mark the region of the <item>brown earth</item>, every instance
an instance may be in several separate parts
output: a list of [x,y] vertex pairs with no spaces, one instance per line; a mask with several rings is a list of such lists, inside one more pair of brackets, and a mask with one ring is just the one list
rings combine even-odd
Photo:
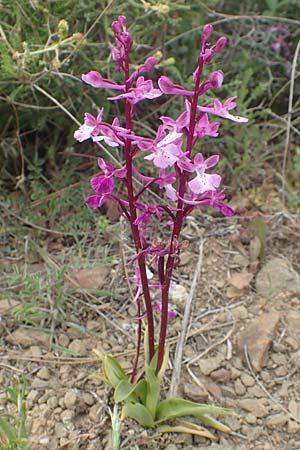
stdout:
[[[170,367],[173,363],[175,344],[180,331],[185,297],[189,290],[197,261],[198,241],[205,238],[203,264],[194,300],[189,335],[185,348],[178,394],[188,399],[236,409],[237,416],[222,419],[231,427],[232,433],[226,434],[210,430],[215,436],[215,443],[203,438],[180,434],[169,434],[153,439],[149,439],[154,432],[142,429],[135,423],[127,420],[123,427],[121,448],[135,450],[157,449],[176,450],[208,449],[215,450],[300,450],[300,280],[299,217],[280,214],[262,217],[268,228],[265,257],[257,247],[257,238],[249,231],[248,218],[218,219],[193,217],[184,231],[184,237],[190,244],[182,256],[181,266],[176,269],[175,278],[180,287],[172,295],[171,301],[178,311],[178,316],[170,325],[171,352]],[[33,450],[53,449],[111,450],[109,409],[112,405],[112,394],[109,388],[92,375],[100,371],[100,365],[92,350],[96,349],[118,356],[124,368],[130,370],[134,352],[136,324],[135,311],[128,297],[128,289],[123,273],[122,256],[127,250],[126,244],[117,263],[97,273],[71,272],[66,278],[66,284],[79,283],[84,290],[69,300],[63,312],[64,321],[53,321],[46,326],[27,327],[13,320],[12,311],[18,305],[0,301],[0,333],[0,386],[7,387],[13,378],[25,374],[27,381],[28,434]],[[15,413],[15,406],[7,404],[3,389],[0,395],[0,411]],[[84,291],[88,287],[111,290],[113,299],[98,296],[97,291]],[[164,393],[168,390],[171,372],[168,371],[164,385]],[[51,328],[54,333],[53,350],[49,350]],[[86,286],[87,281],[98,284]],[[41,262],[38,269],[43,275]]]

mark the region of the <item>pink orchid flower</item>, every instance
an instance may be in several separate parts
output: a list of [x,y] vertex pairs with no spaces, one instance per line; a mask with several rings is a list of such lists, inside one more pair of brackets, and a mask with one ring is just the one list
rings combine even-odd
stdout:
[[236,102],[232,101],[237,97],[235,96],[226,100],[223,104],[217,99],[214,100],[213,104],[209,105],[206,107],[198,106],[197,109],[199,111],[215,115],[216,116],[229,120],[240,123],[243,123],[248,122],[248,119],[243,117],[238,116],[234,116],[228,112],[236,107]]
[[219,187],[221,180],[221,176],[217,174],[209,174],[205,173],[206,169],[207,169],[216,165],[219,159],[219,155],[214,155],[205,160],[204,159],[202,154],[198,153],[195,157],[193,163],[193,168],[196,173],[196,177],[188,183],[189,188],[192,193],[197,194],[202,194],[208,191],[215,191]]
[[97,135],[100,126],[102,122],[103,112],[104,112],[104,108],[102,108],[96,118],[92,115],[89,113],[85,113],[84,118],[84,124],[80,126],[78,130],[75,131],[74,136],[74,137],[77,141],[82,142],[92,137],[92,135]]
[[158,89],[154,89],[152,80],[145,80],[142,76],[137,79],[136,88],[130,88],[129,91],[114,97],[108,97],[108,100],[113,101],[124,99],[126,99],[130,104],[134,105],[141,101],[145,99],[152,99],[160,97],[163,93]]

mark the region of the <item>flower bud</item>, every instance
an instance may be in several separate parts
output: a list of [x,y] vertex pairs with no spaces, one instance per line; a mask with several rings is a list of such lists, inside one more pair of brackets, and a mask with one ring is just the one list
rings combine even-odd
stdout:
[[221,87],[222,84],[224,79],[224,75],[222,70],[218,70],[214,72],[213,72],[210,77],[210,81],[213,88],[217,88]]
[[223,36],[224,37],[219,38],[214,47],[215,47],[215,51],[218,52],[222,50],[225,46],[227,42],[227,38]]
[[202,40],[203,44],[204,43],[209,39],[210,39],[211,35],[212,35],[213,31],[214,30],[212,25],[210,24],[208,24],[203,27]]
[[122,29],[126,29],[127,24],[127,20],[125,16],[122,15],[118,17],[118,20],[119,24],[124,28]]
[[114,33],[118,34],[122,32],[122,28],[119,22],[120,21],[113,21],[111,27],[112,25],[112,29]]

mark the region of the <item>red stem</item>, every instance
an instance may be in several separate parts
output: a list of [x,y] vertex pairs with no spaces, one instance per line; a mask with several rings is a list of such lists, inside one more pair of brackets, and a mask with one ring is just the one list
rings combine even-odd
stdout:
[[[178,242],[183,223],[184,215],[183,202],[188,174],[184,171],[182,171],[179,176],[179,199],[177,204],[177,208],[170,245],[170,250],[166,265],[164,281],[162,288],[161,298],[162,304],[161,321],[158,352],[158,356],[156,372],[158,373],[162,365],[164,356],[168,319],[168,301],[171,278],[174,266]],[[198,69],[195,85],[193,100],[191,106],[191,113],[189,125],[189,131],[187,139],[186,148],[187,156],[190,157],[194,144],[193,139],[196,120],[197,107],[199,95],[200,83],[203,67],[203,59],[200,55],[198,62]]]
[[[128,138],[125,143],[125,157],[127,173],[126,182],[129,206],[130,214],[129,220],[136,251],[138,254],[142,249],[142,245],[138,226],[134,223],[137,218],[137,213],[135,205],[135,199],[133,187],[132,164],[133,166],[133,154],[131,150],[131,142]],[[148,351],[150,360],[154,357],[154,326],[152,305],[146,269],[145,257],[143,254],[138,260],[141,281],[148,323],[149,341],[149,346]],[[125,99],[125,105],[126,127],[130,131],[132,128],[131,104]],[[128,82],[129,76],[129,59],[127,54],[127,56],[124,68],[125,76],[125,92],[128,92],[131,86],[130,82]],[[134,366],[136,371],[140,349],[141,338],[139,332],[138,335],[136,355]],[[135,376],[134,370],[131,377]]]

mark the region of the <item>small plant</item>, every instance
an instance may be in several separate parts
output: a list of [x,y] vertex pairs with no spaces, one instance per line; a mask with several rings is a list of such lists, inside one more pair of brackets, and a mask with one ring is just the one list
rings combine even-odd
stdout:
[[[95,193],[86,199],[86,204],[95,209],[99,208],[108,200],[118,204],[131,229],[136,255],[127,265],[135,271],[130,281],[136,286],[134,300],[137,310],[138,327],[136,353],[131,374],[129,378],[116,359],[108,355],[100,355],[103,367],[103,378],[114,387],[114,398],[116,402],[125,402],[120,416],[133,418],[143,426],[165,431],[186,432],[203,435],[203,429],[194,424],[184,422],[174,426],[162,425],[166,421],[184,416],[193,416],[220,430],[230,430],[210,415],[235,414],[231,410],[197,403],[178,398],[161,400],[160,387],[168,363],[168,348],[166,344],[168,322],[176,317],[176,312],[169,309],[169,292],[173,287],[172,274],[180,259],[180,253],[185,244],[180,239],[181,231],[185,218],[198,206],[207,206],[219,209],[224,216],[231,216],[234,212],[224,201],[225,195],[223,190],[218,190],[221,183],[221,175],[206,172],[218,163],[219,155],[212,155],[207,158],[197,150],[197,142],[207,136],[213,138],[218,137],[220,122],[209,122],[210,115],[240,123],[248,122],[245,118],[232,115],[230,111],[236,107],[235,97],[231,97],[222,104],[216,97],[211,105],[199,105],[199,100],[207,92],[217,89],[222,85],[224,77],[222,70],[213,71],[208,78],[203,80],[203,70],[226,45],[226,38],[221,36],[213,46],[209,42],[213,33],[213,25],[205,25],[200,43],[200,51],[193,77],[194,89],[190,90],[174,83],[166,76],[161,76],[158,81],[159,88],[154,87],[152,80],[144,78],[143,74],[151,72],[157,62],[153,56],[131,73],[129,55],[134,42],[128,30],[125,16],[119,16],[112,26],[117,45],[111,49],[111,57],[117,64],[119,73],[123,75],[123,80],[116,82],[93,70],[82,76],[83,81],[95,88],[104,88],[117,91],[117,95],[108,97],[108,101],[124,103],[125,117],[124,125],[116,116],[111,124],[103,121],[104,108],[100,108],[97,118],[86,112],[84,122],[75,133],[75,138],[80,142],[91,139],[95,142],[102,141],[111,148],[122,148],[125,161],[121,167],[115,167],[109,162],[100,157],[97,163],[103,174],[92,178],[90,184]],[[146,100],[156,101],[164,94],[185,97],[184,109],[177,119],[163,116],[154,139],[136,134],[133,128],[133,120],[139,102]],[[169,239],[151,240],[151,221],[154,217],[164,222],[170,234]],[[145,195],[154,185],[166,195],[157,204],[150,203],[151,196]],[[144,329],[144,376],[138,371],[144,321],[148,324]],[[160,314],[160,326],[158,343],[155,342],[154,314]],[[160,290],[160,302],[153,302],[151,292],[155,289]],[[145,164],[136,165],[136,159],[143,156]],[[115,189],[116,183],[120,183],[124,189]],[[206,430],[206,436],[213,436]]]
[[17,409],[16,414],[0,414],[0,448],[3,450],[26,450],[30,448],[30,443],[28,442],[26,430],[25,428],[27,415],[25,398],[26,392],[26,380],[24,376],[21,380],[15,380],[12,385],[6,388],[7,402],[13,404]]

